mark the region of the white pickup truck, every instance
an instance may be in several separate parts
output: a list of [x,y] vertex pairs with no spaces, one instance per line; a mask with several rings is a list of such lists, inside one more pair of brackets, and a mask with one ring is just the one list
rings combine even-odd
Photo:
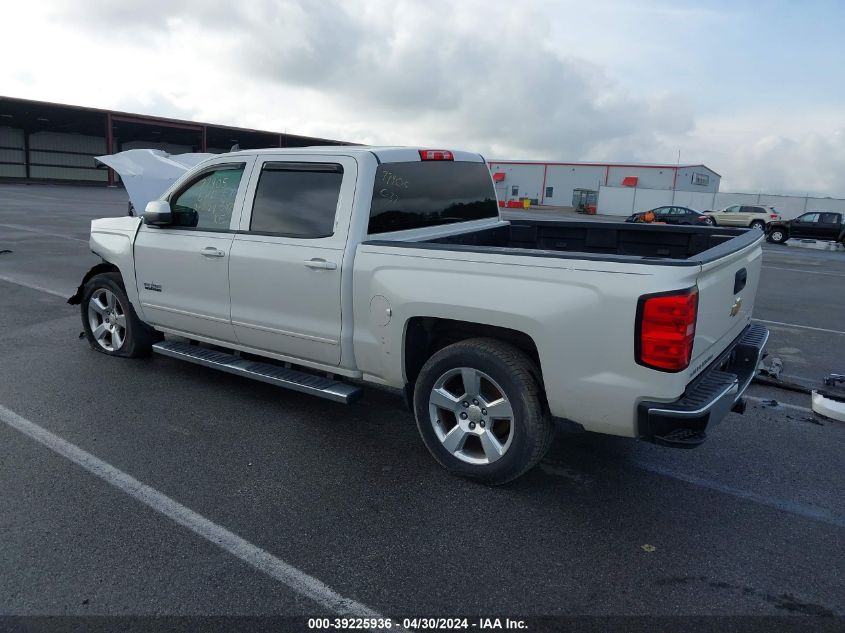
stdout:
[[143,216],[93,220],[89,245],[103,261],[87,273],[71,303],[80,304],[85,333],[93,349],[112,356],[134,357],[154,352],[343,402],[355,400],[365,383],[402,389],[415,414],[420,435],[436,460],[453,473],[496,485],[516,478],[542,459],[557,424],[685,448],[699,445],[713,426],[731,410],[742,411],[742,395],[754,375],[769,332],[750,320],[761,268],[762,232],[708,227],[613,224],[576,221],[504,221],[500,216],[490,172],[481,155],[457,151],[349,146],[243,151],[216,156],[194,167],[147,207]]

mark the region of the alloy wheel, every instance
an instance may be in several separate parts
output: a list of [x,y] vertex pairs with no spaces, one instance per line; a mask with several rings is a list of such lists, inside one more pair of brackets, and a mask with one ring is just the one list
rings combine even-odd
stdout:
[[117,351],[122,347],[126,337],[126,315],[122,305],[115,294],[107,288],[99,288],[92,293],[88,305],[88,316],[90,329],[93,337],[104,350],[111,352]]
[[447,451],[460,460],[470,464],[480,465],[492,463],[503,457],[511,445],[514,433],[514,414],[513,409],[503,389],[487,374],[474,368],[461,367],[448,370],[436,380],[429,398],[429,417],[437,437]]

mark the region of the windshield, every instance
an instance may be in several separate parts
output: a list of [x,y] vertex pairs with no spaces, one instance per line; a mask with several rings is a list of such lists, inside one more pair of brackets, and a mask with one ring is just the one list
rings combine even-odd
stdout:
[[383,164],[378,167],[374,183],[368,233],[375,234],[473,220],[498,217],[496,198],[489,170],[485,162],[417,161],[413,162]]

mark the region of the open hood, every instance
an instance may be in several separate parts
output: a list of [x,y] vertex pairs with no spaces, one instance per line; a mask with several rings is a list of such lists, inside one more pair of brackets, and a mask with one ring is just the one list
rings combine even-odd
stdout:
[[121,177],[137,216],[142,215],[148,202],[157,199],[167,190],[169,186],[190,169],[215,155],[210,153],[190,153],[171,155],[161,150],[149,149],[133,149],[110,155],[99,156],[95,159],[113,169]]

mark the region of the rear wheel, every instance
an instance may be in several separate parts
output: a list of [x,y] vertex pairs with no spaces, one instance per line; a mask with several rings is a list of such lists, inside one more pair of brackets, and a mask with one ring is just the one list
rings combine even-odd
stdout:
[[126,357],[137,357],[147,355],[151,352],[151,345],[161,337],[151,328],[142,322],[138,318],[126,295],[120,275],[114,271],[94,276],[86,283],[80,304],[84,331],[89,344],[94,350],[108,355]]
[[774,243],[780,244],[784,243],[788,238],[787,234],[782,228],[776,228],[771,231],[769,238]]
[[765,229],[765,222],[764,222],[760,220],[755,220],[750,223],[750,228],[754,229],[761,230],[761,231]]
[[532,467],[544,456],[551,442],[553,427],[542,398],[542,391],[535,378],[536,368],[530,359],[520,350],[508,344],[492,339],[471,339],[453,344],[437,352],[424,364],[416,383],[414,405],[418,429],[426,446],[439,463],[454,474],[493,485],[504,484],[520,476]]

